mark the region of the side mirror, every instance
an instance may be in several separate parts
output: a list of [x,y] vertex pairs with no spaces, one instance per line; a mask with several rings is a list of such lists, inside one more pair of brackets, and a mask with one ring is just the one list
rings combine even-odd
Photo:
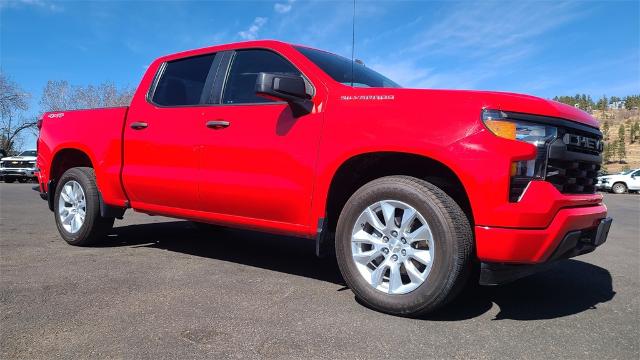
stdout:
[[312,111],[313,103],[306,91],[306,87],[305,80],[300,76],[284,74],[260,72],[257,77],[255,88],[256,93],[268,97],[286,101],[291,106],[293,115],[297,117],[308,114]]

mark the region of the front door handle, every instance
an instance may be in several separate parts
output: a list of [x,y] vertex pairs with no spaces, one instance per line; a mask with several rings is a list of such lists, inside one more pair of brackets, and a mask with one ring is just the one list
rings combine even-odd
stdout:
[[210,121],[207,121],[206,126],[211,129],[222,129],[227,127],[230,126],[230,122],[229,121],[221,120],[214,120]]
[[144,129],[148,127],[148,124],[145,122],[134,122],[132,123],[131,123],[130,127],[135,130],[140,130]]

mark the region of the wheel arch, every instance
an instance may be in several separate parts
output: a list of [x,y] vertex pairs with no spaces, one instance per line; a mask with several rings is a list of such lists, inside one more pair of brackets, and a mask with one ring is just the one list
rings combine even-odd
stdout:
[[48,203],[50,210],[54,211],[54,206],[53,201],[55,194],[58,179],[68,170],[75,167],[88,167],[93,169],[96,173],[96,184],[98,188],[98,192],[100,204],[100,212],[103,217],[122,217],[125,209],[118,207],[109,205],[104,202],[99,181],[100,177],[98,173],[100,169],[97,169],[90,151],[81,147],[76,147],[71,146],[67,147],[62,147],[55,151],[49,169],[48,199]]
[[439,187],[455,200],[465,213],[473,227],[474,221],[472,209],[468,195],[460,178],[452,168],[439,160],[425,155],[407,152],[382,151],[380,152],[368,152],[354,155],[341,163],[333,173],[328,187],[324,209],[325,217],[322,226],[322,233],[334,233],[339,215],[350,196],[359,188],[368,182],[381,177],[393,175],[406,175],[426,180]]

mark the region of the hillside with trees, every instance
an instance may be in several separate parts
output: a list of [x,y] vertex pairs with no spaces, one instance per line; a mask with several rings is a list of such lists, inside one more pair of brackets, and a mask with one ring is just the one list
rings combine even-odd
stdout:
[[613,173],[628,169],[640,168],[640,95],[632,95],[621,98],[614,96],[610,97],[604,96],[594,102],[590,96],[583,94],[579,94],[575,96],[556,96],[554,100],[580,108],[590,113],[600,121],[605,143],[603,156],[604,162],[603,167],[608,173]]

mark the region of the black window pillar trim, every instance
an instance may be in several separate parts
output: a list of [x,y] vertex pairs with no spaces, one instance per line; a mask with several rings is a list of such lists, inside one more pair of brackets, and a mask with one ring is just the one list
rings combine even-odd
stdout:
[[209,99],[209,104],[218,105],[222,104],[222,98],[224,90],[226,83],[226,79],[230,68],[231,62],[234,52],[233,50],[227,50],[219,53],[220,57],[220,61],[216,70],[215,80],[214,80]]

